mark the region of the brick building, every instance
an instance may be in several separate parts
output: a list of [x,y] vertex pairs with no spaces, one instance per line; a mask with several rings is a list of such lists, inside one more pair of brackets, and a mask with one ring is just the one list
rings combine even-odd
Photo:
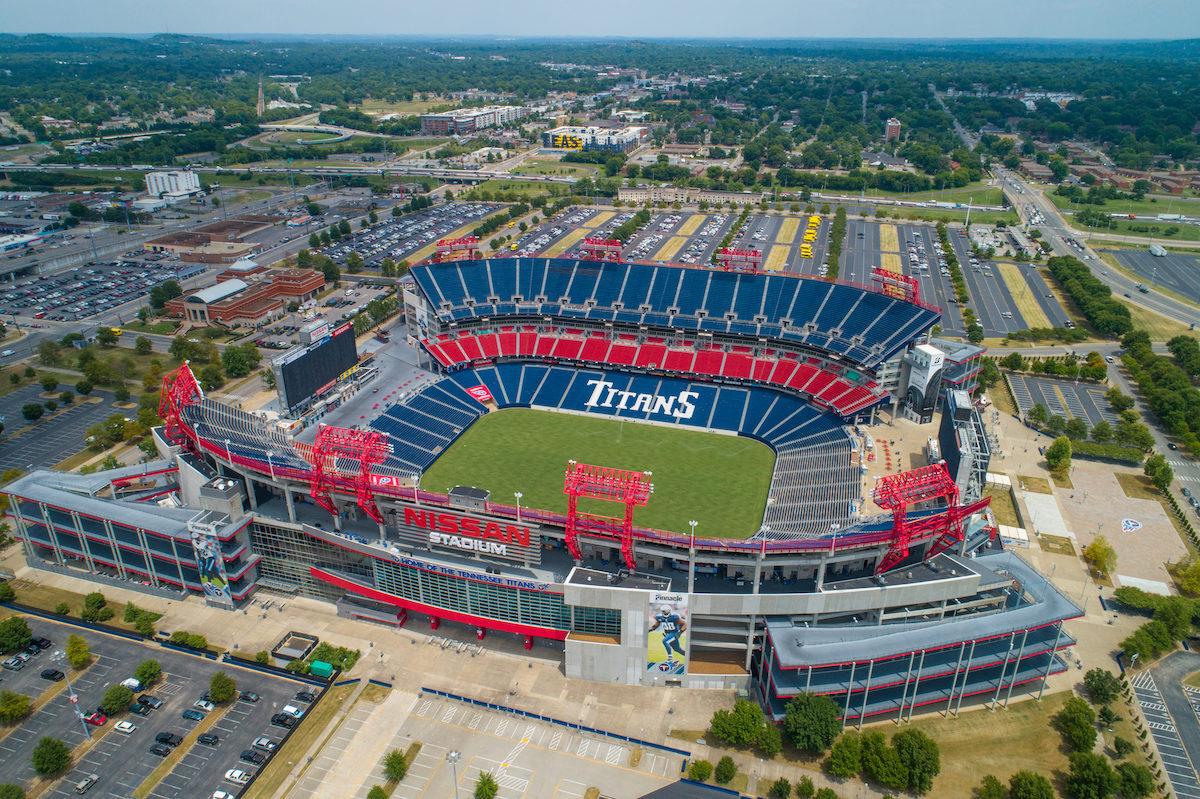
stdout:
[[227,325],[244,324],[256,326],[283,313],[287,304],[293,301],[302,302],[310,299],[322,290],[325,284],[325,277],[320,271],[296,269],[288,270],[263,268],[251,261],[238,262],[247,265],[240,269],[232,268],[222,273],[215,285],[169,301],[165,307],[172,316],[183,317],[186,321],[203,324],[219,323]]

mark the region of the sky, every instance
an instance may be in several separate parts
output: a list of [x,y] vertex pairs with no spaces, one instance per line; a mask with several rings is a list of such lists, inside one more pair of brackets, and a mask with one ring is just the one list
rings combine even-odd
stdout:
[[0,31],[7,33],[185,33],[200,34],[461,35],[678,38],[1001,38],[1176,39],[1200,37],[1200,0],[719,0],[382,0],[322,1],[306,0],[54,0],[15,2],[5,4]]

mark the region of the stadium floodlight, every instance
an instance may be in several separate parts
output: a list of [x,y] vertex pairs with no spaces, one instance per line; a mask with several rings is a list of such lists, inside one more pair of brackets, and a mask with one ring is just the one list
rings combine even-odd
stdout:
[[695,531],[698,521],[696,520],[689,520],[688,523],[691,529],[691,547],[694,548]]
[[520,503],[523,493],[519,491],[513,493],[516,500],[516,520],[519,524],[520,520]]

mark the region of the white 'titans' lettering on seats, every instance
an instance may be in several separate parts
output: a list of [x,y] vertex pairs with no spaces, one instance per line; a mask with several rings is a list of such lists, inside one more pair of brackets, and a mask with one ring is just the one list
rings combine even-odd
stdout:
[[[585,407],[601,407],[668,415],[680,419],[691,419],[696,409],[692,401],[700,396],[697,392],[685,390],[674,396],[663,396],[618,390],[611,382],[601,379],[588,380],[586,384],[594,389]],[[620,398],[618,402],[614,406],[614,400]]]

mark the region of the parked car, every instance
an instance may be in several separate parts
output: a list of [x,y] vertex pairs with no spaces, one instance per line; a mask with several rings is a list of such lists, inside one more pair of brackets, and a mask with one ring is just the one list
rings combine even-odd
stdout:
[[213,703],[204,699],[200,699],[193,703],[193,708],[207,713],[212,711],[216,707]]
[[135,702],[129,706],[129,711],[143,717],[147,717],[151,715],[152,711],[149,706],[141,704]]
[[271,718],[271,724],[277,726],[282,727],[287,729],[291,729],[295,727],[297,723],[297,719],[291,716],[280,713],[281,714],[274,714]]
[[182,743],[182,736],[164,731],[156,734],[155,738],[156,742],[172,747],[176,747]]
[[255,703],[259,701],[261,697],[256,693],[249,691],[243,691],[239,696],[240,701]]
[[277,742],[262,735],[254,740],[251,746],[254,748],[269,752],[274,751],[277,747]]
[[313,703],[316,699],[315,694],[307,691],[301,691],[296,693],[294,698],[299,701],[307,703]]
[[42,679],[57,682],[63,680],[65,676],[63,672],[57,669],[50,668],[52,669],[44,669],[40,675]]
[[25,665],[24,661],[16,657],[11,657],[1,662],[0,666],[6,669],[15,671],[23,669]]
[[114,726],[114,731],[126,735],[130,734],[136,730],[137,726],[130,722],[125,720],[117,722]]
[[99,712],[92,712],[83,717],[87,723],[100,726],[107,722],[107,716],[106,716]]
[[162,758],[167,757],[171,752],[170,748],[160,743],[155,743],[149,749],[150,753]]
[[162,706],[162,702],[163,701],[152,695],[144,694],[138,697],[137,702],[140,704],[146,705],[152,709],[157,709]]
[[225,772],[224,778],[229,781],[239,785],[244,785],[249,782],[250,776],[246,771],[239,769],[230,769]]
[[249,749],[241,751],[239,758],[241,761],[251,763],[255,765],[262,765],[266,759],[265,755],[260,752]]
[[185,720],[200,721],[204,719],[204,714],[197,710],[193,709],[187,709],[182,712],[182,716]]
[[49,649],[52,645],[52,640],[39,636],[34,636],[32,639],[32,643],[42,650]]
[[198,736],[198,742],[207,746],[217,746],[220,742],[219,736],[209,733]]

